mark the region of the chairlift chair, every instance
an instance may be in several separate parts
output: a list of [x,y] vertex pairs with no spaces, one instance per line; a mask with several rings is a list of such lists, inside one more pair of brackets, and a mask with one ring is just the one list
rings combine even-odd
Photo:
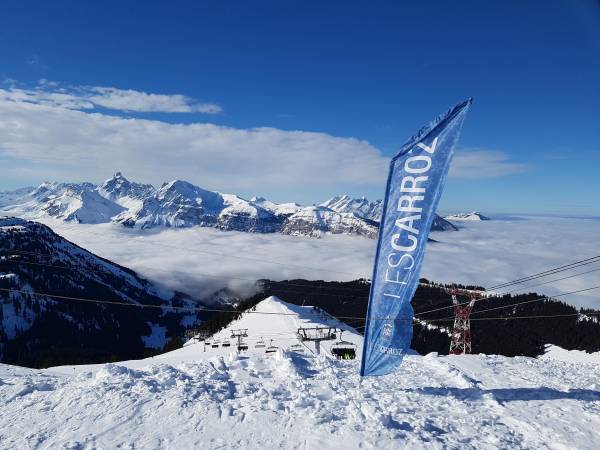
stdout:
[[264,341],[261,336],[261,339],[256,342],[254,347],[258,349],[259,348],[265,348],[266,346],[266,345],[265,341]]
[[231,345],[230,341],[223,341],[221,345],[223,347],[230,347]]
[[288,348],[288,351],[293,352],[300,353],[304,353],[305,349],[301,344],[297,343],[292,345]]
[[242,342],[238,344],[237,349],[239,351],[247,351],[248,349],[248,345],[246,343]]
[[220,344],[218,341],[214,341],[211,346],[213,348],[218,348]]
[[270,344],[265,350],[266,355],[267,354],[271,354],[277,352],[279,348],[278,347],[273,345],[273,339],[271,339]]
[[332,355],[339,359],[348,360],[356,358],[356,351],[357,345],[351,342],[342,340],[342,333],[340,333],[339,340],[332,345],[331,350]]

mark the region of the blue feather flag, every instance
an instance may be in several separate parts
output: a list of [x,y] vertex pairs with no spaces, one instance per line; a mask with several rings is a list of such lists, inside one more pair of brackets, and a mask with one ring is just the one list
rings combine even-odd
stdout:
[[412,339],[413,311],[411,300],[417,288],[425,247],[431,227],[466,113],[473,101],[469,99],[458,104],[423,128],[405,144],[391,161],[375,259],[367,315],[360,376],[383,375],[391,372],[399,365],[409,349]]

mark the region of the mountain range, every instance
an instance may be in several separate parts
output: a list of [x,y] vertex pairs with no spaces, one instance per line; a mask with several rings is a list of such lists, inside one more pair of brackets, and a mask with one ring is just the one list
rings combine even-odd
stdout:
[[[382,211],[382,200],[372,202],[365,198],[354,199],[346,195],[334,197],[320,205],[302,206],[296,203],[274,203],[262,197],[254,197],[248,200],[233,194],[228,194],[207,190],[182,180],[176,180],[163,184],[158,190],[151,185],[131,182],[118,172],[100,186],[89,183],[68,183],[46,182],[35,188],[24,188],[14,191],[0,193],[0,209],[6,213],[30,219],[52,217],[70,222],[94,224],[112,222],[128,227],[144,229],[158,227],[186,228],[196,226],[255,233],[280,233],[292,235],[319,236],[326,234],[348,234],[376,238]],[[432,231],[458,230],[452,223],[436,215]]]

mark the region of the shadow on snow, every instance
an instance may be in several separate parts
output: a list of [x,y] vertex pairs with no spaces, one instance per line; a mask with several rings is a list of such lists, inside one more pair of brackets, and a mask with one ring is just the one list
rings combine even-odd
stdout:
[[566,391],[562,391],[546,387],[530,388],[504,388],[490,389],[468,388],[434,387],[426,387],[417,389],[407,390],[427,395],[440,396],[452,396],[458,399],[465,400],[479,400],[491,396],[499,403],[515,401],[548,400],[560,400],[567,399],[583,401],[600,401],[600,391],[584,389],[571,389]]

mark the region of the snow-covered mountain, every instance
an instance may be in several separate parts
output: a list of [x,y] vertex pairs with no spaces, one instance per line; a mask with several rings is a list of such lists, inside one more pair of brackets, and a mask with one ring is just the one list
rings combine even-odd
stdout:
[[70,222],[94,224],[108,222],[114,217],[123,212],[125,208],[101,196],[97,190],[88,188],[79,188],[67,187],[65,190],[49,198],[42,204],[40,210],[50,216],[55,217]]
[[44,183],[36,188],[27,188],[16,191],[0,193],[0,210],[10,214],[35,219],[49,216],[79,223],[97,223],[116,222],[134,228],[172,227],[183,228],[198,226],[246,232],[267,233],[277,232],[296,235],[319,236],[325,233],[361,235],[372,238],[377,235],[377,224],[368,218],[320,206],[303,207],[295,203],[277,204],[259,196],[248,200],[235,195],[210,191],[181,180],[175,180],[164,184],[158,191],[150,185],[131,182],[118,172],[100,186],[89,183]]
[[[367,219],[376,222],[380,222],[383,210],[383,200],[369,201],[366,197],[356,198],[352,198],[347,195],[340,195],[333,197],[320,205],[323,207],[328,208],[341,213],[348,214],[352,214],[357,217]],[[436,214],[430,231],[456,231],[459,229],[448,221]]]
[[122,215],[117,220],[130,227],[149,228],[160,226],[180,228],[196,226],[213,227],[225,230],[250,231],[257,232],[274,232],[280,230],[282,219],[272,212],[252,202],[235,195],[220,193],[206,190],[184,181],[176,180],[162,186],[155,194],[144,199],[141,207],[138,211]]
[[362,217],[378,222],[380,222],[383,208],[383,201],[381,200],[369,201],[366,197],[352,198],[347,195],[339,195],[333,197],[320,205],[342,213],[353,213],[360,217]]
[[145,199],[155,194],[156,190],[151,184],[143,184],[131,182],[124,177],[121,172],[117,172],[113,177],[107,180],[98,188],[98,192],[104,197],[115,202],[128,210],[135,211],[139,209]]
[[295,202],[277,204],[268,200],[263,197],[255,196],[250,201],[255,204],[260,206],[265,209],[271,211],[273,214],[281,216],[288,216],[293,214],[299,211],[303,207]]
[[64,239],[42,224],[15,218],[0,218],[0,300],[2,306],[0,320],[0,360],[32,365],[41,365],[51,348],[59,355],[62,350],[66,359],[93,360],[109,360],[115,357],[142,357],[147,348],[161,348],[171,337],[180,333],[184,327],[198,323],[199,317],[195,312],[174,312],[168,309],[133,308],[129,306],[108,305],[77,301],[77,297],[135,305],[139,303],[169,306],[197,306],[197,302],[183,294],[162,289],[128,269],[99,257]]
[[368,219],[360,217],[350,213],[340,213],[322,206],[308,206],[301,208],[293,214],[286,218],[281,231],[285,234],[317,236],[328,233],[337,234],[352,234],[375,238],[378,232],[378,223]]
[[[153,186],[129,181],[118,171],[114,176],[99,186],[89,183],[44,183],[36,188],[26,188],[16,191],[0,193],[0,211],[30,219],[37,219],[48,216],[72,222],[92,224],[114,222],[128,227],[144,229],[158,227],[187,228],[197,226],[237,231],[260,233],[280,233],[293,235],[318,236],[325,234],[348,234],[376,238],[382,207],[382,200],[371,202],[365,198],[353,199],[345,195],[335,197],[318,206],[302,206],[296,203],[276,203],[259,196],[248,200],[236,195],[210,191],[181,180],[175,180],[165,184],[157,191]],[[450,222],[437,216],[432,226],[433,231],[457,230]]]
[[[83,223],[104,223],[109,221],[114,217],[123,212],[125,208],[102,195],[96,186],[91,183],[66,183],[46,182],[32,190],[21,190],[0,194],[0,208],[5,213],[17,215],[32,219],[49,216],[68,221]],[[15,194],[22,191],[24,192],[19,196]]]
[[212,227],[224,230],[264,233],[280,232],[284,234],[318,236],[325,233],[340,234],[353,234],[374,238],[377,233],[377,227],[372,221],[347,213],[340,213],[325,207],[301,206],[295,203],[278,204],[256,196],[249,201],[236,195],[209,191],[184,181],[177,180],[165,184],[153,195],[146,198],[139,210],[121,215],[115,219],[126,226],[139,228],[168,227],[184,228],[195,226]]
[[464,221],[487,221],[491,219],[478,212],[471,212],[469,213],[459,213],[447,216],[445,216],[445,220]]

